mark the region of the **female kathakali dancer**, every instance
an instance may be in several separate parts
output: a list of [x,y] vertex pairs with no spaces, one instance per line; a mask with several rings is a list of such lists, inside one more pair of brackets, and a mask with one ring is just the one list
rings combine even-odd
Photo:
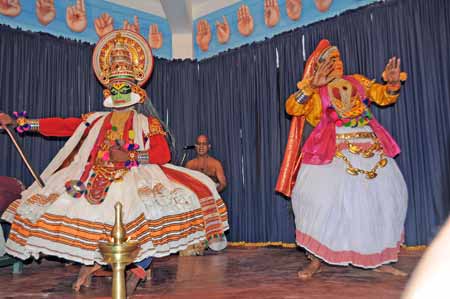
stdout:
[[[291,198],[295,216],[297,244],[307,250],[311,264],[297,274],[302,279],[309,278],[321,270],[321,261],[334,265],[351,265],[364,268],[371,268],[397,275],[406,274],[386,264],[397,261],[400,245],[403,239],[403,228],[407,207],[407,188],[401,172],[393,159],[400,151],[399,147],[391,136],[377,121],[369,109],[372,103],[382,106],[393,104],[398,98],[402,80],[406,80],[406,74],[400,72],[400,59],[390,58],[382,77],[388,84],[379,84],[361,75],[345,75],[339,51],[326,40],[322,40],[306,62],[303,79],[298,83],[298,90],[286,100],[286,112],[293,116],[285,156],[276,189]],[[305,119],[315,128],[300,150],[300,142]]]

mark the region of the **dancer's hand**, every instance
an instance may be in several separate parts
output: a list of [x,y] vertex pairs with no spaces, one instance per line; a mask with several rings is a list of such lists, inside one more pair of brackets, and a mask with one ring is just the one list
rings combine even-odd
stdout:
[[128,152],[124,150],[117,147],[114,147],[110,149],[110,161],[115,162],[124,162],[128,160],[129,159]]
[[7,114],[0,112],[0,124],[2,125],[6,125],[4,126],[10,125],[14,123],[13,119]]
[[387,64],[383,73],[383,78],[388,84],[395,85],[400,83],[400,58],[393,57],[391,58],[390,58]]
[[320,64],[317,70],[311,79],[310,83],[312,88],[317,88],[325,85],[332,81],[335,78],[329,75],[334,71],[334,63],[333,61],[330,61]]

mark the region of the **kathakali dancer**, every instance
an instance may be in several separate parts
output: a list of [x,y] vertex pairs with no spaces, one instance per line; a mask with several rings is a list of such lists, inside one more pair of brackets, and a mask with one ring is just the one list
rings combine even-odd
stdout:
[[[404,228],[407,206],[407,189],[403,176],[393,158],[400,153],[399,147],[389,133],[380,125],[371,112],[370,107],[372,103],[383,106],[395,103],[398,98],[402,80],[406,80],[406,74],[400,72],[400,60],[394,57],[390,59],[383,73],[386,84],[379,84],[361,75],[344,75],[343,63],[337,47],[333,46],[326,40],[322,40],[307,61],[302,79],[297,85],[299,89],[286,100],[286,112],[293,116],[284,159],[278,180],[276,190],[292,198],[296,227],[296,242],[308,252],[310,264],[297,275],[302,279],[309,278],[320,271],[321,261],[334,265],[351,265],[401,275],[405,273],[386,264],[397,261]],[[305,118],[315,128],[300,149],[300,143]]]
[[[22,199],[11,205],[3,215],[3,219],[13,223],[6,248],[7,253],[22,259],[33,257],[38,258],[40,254],[52,255],[84,264],[73,288],[77,290],[83,285],[88,285],[91,273],[103,263],[97,244],[109,235],[114,223],[114,205],[118,202],[123,203],[123,218],[126,228],[127,236],[138,241],[141,249],[136,259],[137,266],[131,273],[127,291],[133,291],[140,279],[144,278],[152,257],[161,257],[183,250],[200,242],[207,242],[213,250],[220,250],[226,247],[226,240],[223,235],[228,228],[226,207],[217,192],[213,181],[201,173],[169,164],[171,156],[164,129],[146,93],[141,87],[149,78],[153,68],[153,57],[149,46],[143,37],[129,30],[116,30],[101,38],[94,51],[92,63],[96,76],[105,88],[103,105],[113,111],[88,113],[80,118],[59,118],[27,119],[21,114],[15,122],[19,131],[34,131],[46,136],[71,137],[41,175],[46,187],[41,188],[35,183],[22,193]],[[0,121],[6,124],[14,123],[8,115],[0,113]],[[134,108],[149,112],[142,114]]]

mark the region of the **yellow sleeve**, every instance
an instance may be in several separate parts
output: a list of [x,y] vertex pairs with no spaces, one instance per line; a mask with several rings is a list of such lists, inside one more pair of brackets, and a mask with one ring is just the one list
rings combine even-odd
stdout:
[[295,94],[290,95],[286,102],[285,107],[286,107],[286,111],[289,115],[296,116],[305,116],[306,120],[313,126],[315,127],[320,121],[322,110],[320,95],[318,93],[314,92],[306,102],[302,104],[300,104],[296,101]]
[[352,75],[358,82],[362,84],[365,90],[367,97],[373,102],[381,106],[384,106],[392,104],[396,102],[399,95],[391,95],[387,93],[387,85],[383,85],[375,82],[375,80],[371,80],[359,74]]

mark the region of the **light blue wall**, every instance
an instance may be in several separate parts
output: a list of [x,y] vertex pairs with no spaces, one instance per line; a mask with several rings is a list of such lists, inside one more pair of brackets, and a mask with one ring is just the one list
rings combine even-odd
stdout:
[[[203,59],[227,50],[233,48],[256,41],[260,41],[280,33],[294,29],[315,22],[335,16],[347,10],[363,6],[381,0],[334,0],[328,11],[324,13],[319,12],[316,8],[313,0],[302,0],[303,8],[300,19],[296,21],[291,20],[286,13],[285,0],[279,0],[280,14],[280,22],[275,26],[269,29],[264,22],[264,0],[244,0],[235,4],[194,20],[193,29],[194,51],[196,59]],[[254,19],[254,32],[248,37],[244,37],[238,32],[237,25],[237,11],[242,4],[247,5]],[[212,32],[212,39],[209,46],[209,50],[206,52],[201,51],[196,42],[197,24],[200,19],[205,19],[209,22]],[[231,34],[229,42],[223,45],[218,43],[216,33],[215,22],[218,21],[222,22],[222,16],[226,16],[231,28]]]
[[35,0],[20,0],[22,8],[22,13],[18,16],[13,18],[0,15],[0,23],[9,25],[14,28],[18,27],[24,30],[49,33],[54,35],[87,42],[95,44],[99,39],[95,31],[94,20],[103,13],[108,13],[114,18],[114,29],[121,29],[125,19],[132,23],[135,14],[139,19],[141,34],[147,39],[150,24],[157,24],[163,35],[163,46],[159,49],[153,51],[154,56],[172,59],[172,42],[171,31],[167,19],[154,15],[101,0],[85,0],[85,4],[87,13],[88,25],[85,31],[80,33],[72,32],[67,25],[65,19],[67,6],[76,4],[76,0],[55,0],[56,17],[51,23],[46,26],[41,25],[37,20],[35,8]]

